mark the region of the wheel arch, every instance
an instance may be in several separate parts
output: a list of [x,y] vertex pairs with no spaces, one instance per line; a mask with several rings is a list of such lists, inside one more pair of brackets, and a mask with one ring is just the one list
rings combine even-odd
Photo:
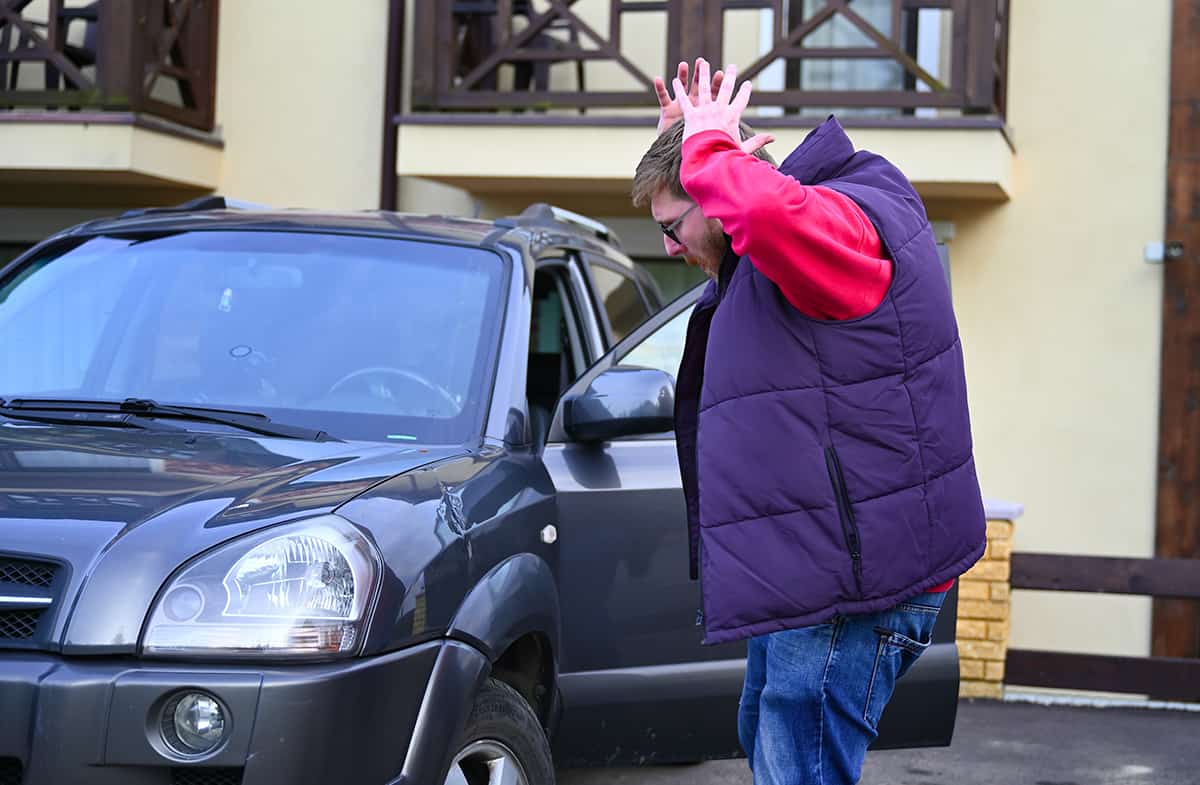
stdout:
[[510,557],[493,567],[467,594],[450,624],[447,636],[472,644],[484,653],[491,664],[493,675],[516,689],[531,705],[544,727],[550,728],[557,710],[557,667],[561,636],[561,616],[557,584],[549,566],[539,555],[522,553]]

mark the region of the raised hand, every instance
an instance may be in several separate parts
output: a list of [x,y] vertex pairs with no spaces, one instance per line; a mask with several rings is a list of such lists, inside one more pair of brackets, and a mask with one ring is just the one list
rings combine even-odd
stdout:
[[[683,117],[678,101],[674,100],[669,93],[662,77],[655,77],[654,82],[655,91],[660,105],[660,115],[657,128],[658,135],[662,133]],[[691,81],[689,97],[693,103],[697,102],[699,81],[698,76],[699,68],[702,58],[697,58],[695,73],[696,77]],[[687,61],[681,61],[677,68],[677,80],[684,85],[688,83],[689,68]],[[715,97],[723,81],[723,72],[719,70],[712,75],[711,90],[711,95]]]
[[706,59],[697,59],[696,77],[693,96],[685,95],[681,78],[676,78],[672,84],[676,101],[681,111],[685,125],[683,136],[685,141],[695,134],[710,130],[719,130],[724,132],[739,145],[744,152],[752,153],[774,140],[769,134],[758,134],[742,141],[740,130],[741,117],[747,107],[752,89],[751,82],[744,81],[734,96],[732,87],[736,82],[736,67],[732,65],[726,67],[718,88],[713,85]]

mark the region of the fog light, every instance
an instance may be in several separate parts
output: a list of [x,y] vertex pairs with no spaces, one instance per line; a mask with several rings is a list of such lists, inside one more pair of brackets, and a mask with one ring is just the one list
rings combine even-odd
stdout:
[[164,740],[172,750],[182,755],[194,756],[211,752],[223,741],[228,724],[225,709],[215,698],[205,693],[189,692],[169,701],[164,707],[162,717],[162,732]]

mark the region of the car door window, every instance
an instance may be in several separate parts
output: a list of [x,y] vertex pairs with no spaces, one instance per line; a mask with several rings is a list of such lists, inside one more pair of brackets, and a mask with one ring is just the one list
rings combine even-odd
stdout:
[[620,341],[651,315],[650,309],[646,303],[636,282],[633,278],[612,268],[595,263],[589,263],[589,268],[600,301],[603,307],[611,329],[613,343]]
[[527,395],[534,441],[540,441],[549,427],[550,415],[560,395],[590,365],[590,355],[572,296],[567,269],[560,264],[548,264],[538,269],[535,274],[527,379]]
[[635,366],[653,368],[667,372],[674,377],[678,370],[686,336],[687,326],[691,310],[687,308],[676,315],[641,341],[635,344],[627,353],[617,358],[617,364],[623,366]]
[[[594,362],[564,394],[570,396],[583,394],[596,376],[616,366],[656,368],[675,378],[681,360],[690,316],[706,285],[701,284],[677,298],[638,327],[620,343]],[[549,441],[556,443],[573,441],[559,423],[548,434]],[[663,439],[663,434],[627,437],[631,441]]]

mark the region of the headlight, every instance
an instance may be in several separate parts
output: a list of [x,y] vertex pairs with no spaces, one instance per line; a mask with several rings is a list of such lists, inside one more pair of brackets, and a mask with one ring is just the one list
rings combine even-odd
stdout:
[[380,571],[380,561],[374,546],[353,526],[334,514],[276,527],[227,543],[186,566],[163,590],[151,614],[143,641],[143,653],[157,655],[239,656],[243,655],[328,656],[352,653],[359,644]]

